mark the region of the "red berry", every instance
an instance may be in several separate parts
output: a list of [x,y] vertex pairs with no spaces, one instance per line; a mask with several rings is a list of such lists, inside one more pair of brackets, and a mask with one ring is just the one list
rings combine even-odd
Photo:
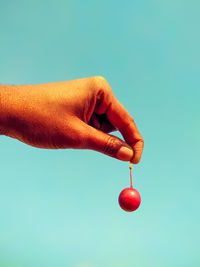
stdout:
[[141,198],[139,193],[136,189],[130,188],[124,188],[126,189],[122,190],[119,196],[119,199],[118,199],[120,207],[124,210],[128,212],[130,212],[135,210],[139,207],[141,202]]

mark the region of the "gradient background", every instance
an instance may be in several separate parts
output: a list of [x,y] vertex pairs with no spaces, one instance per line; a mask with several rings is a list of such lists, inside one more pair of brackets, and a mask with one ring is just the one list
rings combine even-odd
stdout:
[[155,0],[103,0],[99,1],[67,0],[4,1],[0,0],[0,84],[35,84],[75,79],[98,75],[104,76],[110,84],[116,96],[132,115],[145,141],[144,153],[141,162],[133,168],[134,184],[141,194],[142,200],[141,207],[135,213],[126,213],[118,207],[118,196],[121,190],[129,185],[129,173],[128,164],[93,151],[67,150],[45,150],[31,147],[8,137],[0,135],[0,267],[143,267],[200,266],[199,244],[200,240],[200,214],[199,210],[200,198],[200,158],[199,154],[200,148],[200,51],[199,17],[200,1],[170,0],[165,1]]

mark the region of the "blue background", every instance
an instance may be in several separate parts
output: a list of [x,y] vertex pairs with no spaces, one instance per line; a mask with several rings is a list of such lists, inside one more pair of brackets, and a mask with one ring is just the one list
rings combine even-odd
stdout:
[[200,197],[200,174],[199,170],[200,156],[200,125],[199,121],[200,111],[199,103],[200,95],[200,37],[199,32],[200,18],[199,14],[200,2],[196,0],[187,1],[183,0],[125,0],[77,1],[55,0],[13,1],[0,1],[0,84],[34,84],[61,81],[101,75],[108,80],[116,96],[132,115],[145,141],[144,151],[141,162],[133,168],[134,184],[142,196],[141,206],[135,213],[126,213],[119,208],[117,200],[121,190],[129,185],[129,173],[128,164],[93,151],[67,150],[49,150],[34,148],[8,137],[0,135],[0,267],[133,267],[200,266],[199,244],[200,240],[200,215],[199,211]]

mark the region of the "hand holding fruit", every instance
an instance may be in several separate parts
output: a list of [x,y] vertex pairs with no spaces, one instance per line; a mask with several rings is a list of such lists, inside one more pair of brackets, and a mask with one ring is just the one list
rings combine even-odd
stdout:
[[[76,80],[34,85],[10,86],[0,85],[0,133],[17,139],[29,145],[40,148],[61,149],[67,148],[84,149],[91,149],[105,154],[120,160],[129,161],[135,164],[139,162],[142,154],[143,146],[143,140],[135,124],[133,119],[127,111],[114,95],[108,82],[100,76]],[[118,129],[124,138],[125,142],[109,133]]]

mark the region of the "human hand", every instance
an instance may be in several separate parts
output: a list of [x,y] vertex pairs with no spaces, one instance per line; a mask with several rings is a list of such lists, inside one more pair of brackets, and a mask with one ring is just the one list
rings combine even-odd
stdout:
[[[86,78],[75,80],[37,85],[5,86],[5,94],[1,101],[3,107],[7,106],[7,113],[0,119],[0,128],[6,129],[5,135],[15,138],[29,145],[40,148],[60,149],[58,148],[90,149],[101,152],[118,159],[126,161],[130,161],[135,164],[139,162],[142,154],[143,146],[143,140],[135,124],[133,119],[127,111],[114,95],[108,83],[104,78],[98,76],[96,77]],[[108,133],[119,129],[125,141],[125,142],[118,138]]]

